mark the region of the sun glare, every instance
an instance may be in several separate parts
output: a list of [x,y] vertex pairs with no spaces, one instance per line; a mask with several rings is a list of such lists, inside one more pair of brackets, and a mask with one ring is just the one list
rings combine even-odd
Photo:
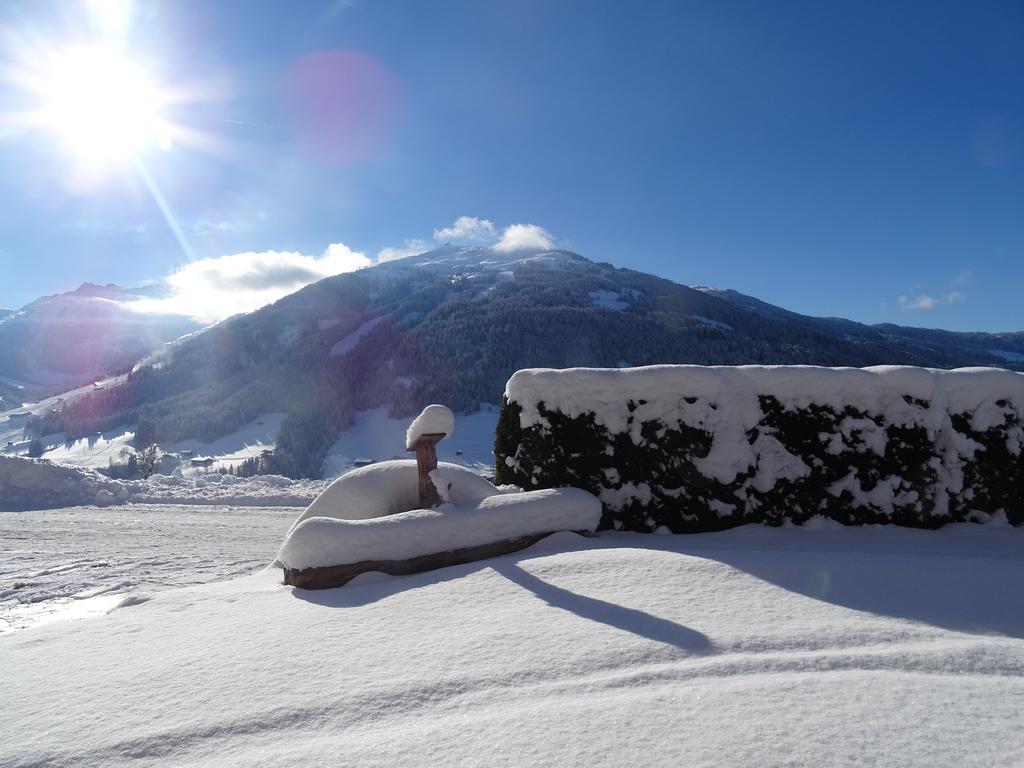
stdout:
[[139,66],[112,50],[83,47],[71,49],[54,57],[51,66],[41,79],[38,90],[43,103],[38,116],[43,124],[54,131],[79,159],[90,165],[128,159],[137,153],[152,147],[169,148],[171,143],[168,127],[159,114],[165,100],[159,88],[154,85]]

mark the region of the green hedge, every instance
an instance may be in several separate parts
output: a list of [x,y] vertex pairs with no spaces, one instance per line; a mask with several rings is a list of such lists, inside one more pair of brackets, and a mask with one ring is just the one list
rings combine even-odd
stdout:
[[[1002,512],[1013,525],[1024,523],[1024,459],[1021,448],[1021,411],[1006,399],[993,402],[1001,410],[1003,423],[981,431],[971,428],[971,412],[952,413],[930,437],[927,426],[931,402],[906,395],[902,398],[917,416],[908,424],[888,423],[884,415],[856,408],[810,403],[798,408],[771,395],[758,395],[761,419],[744,437],[757,461],[726,483],[702,473],[701,461],[708,458],[715,436],[711,430],[679,421],[637,420],[633,415],[648,401],[624,399],[621,405],[629,410],[628,431],[610,432],[591,410],[569,415],[546,407],[543,400],[528,404],[536,422],[523,427],[523,403],[505,399],[496,434],[497,483],[513,483],[527,489],[566,486],[581,487],[600,497],[605,508],[601,528],[650,532],[662,526],[676,533],[719,530],[747,523],[782,524],[786,519],[800,523],[817,514],[847,524],[888,523],[933,529],[949,522],[985,520]],[[758,472],[779,455],[790,473]],[[693,403],[700,399],[683,391],[667,394]],[[780,454],[775,440],[789,455]]]

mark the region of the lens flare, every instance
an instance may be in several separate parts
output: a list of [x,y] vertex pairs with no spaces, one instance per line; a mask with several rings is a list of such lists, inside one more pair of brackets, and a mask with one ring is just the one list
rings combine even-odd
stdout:
[[347,166],[371,156],[377,152],[388,142],[396,127],[400,102],[400,91],[396,78],[372,56],[353,51],[327,50],[313,53],[301,58],[291,67],[285,82],[288,110],[293,130],[303,147],[317,158],[338,166]]

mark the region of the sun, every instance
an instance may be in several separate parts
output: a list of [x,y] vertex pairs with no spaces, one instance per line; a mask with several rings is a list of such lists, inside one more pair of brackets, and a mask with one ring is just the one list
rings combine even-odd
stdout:
[[159,87],[152,82],[142,68],[116,51],[99,47],[75,47],[53,56],[44,72],[39,73],[35,88],[41,104],[36,117],[43,126],[53,131],[78,159],[89,165],[104,165],[115,161],[128,160],[149,148],[170,148],[170,127],[160,114],[168,100]]

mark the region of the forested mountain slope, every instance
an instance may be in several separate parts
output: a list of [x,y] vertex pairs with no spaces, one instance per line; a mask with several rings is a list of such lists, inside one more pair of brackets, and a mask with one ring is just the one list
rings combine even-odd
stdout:
[[123,385],[90,395],[34,424],[39,431],[79,434],[122,424],[137,424],[139,440],[211,439],[241,426],[263,412],[288,411],[278,439],[274,470],[294,476],[317,475],[326,449],[357,411],[386,404],[394,415],[410,415],[429,402],[442,402],[457,410],[472,410],[482,402],[499,403],[506,379],[519,367],[634,366],[659,363],[868,365],[903,364],[934,366],[995,365],[1024,368],[1024,334],[960,334],[885,326],[869,326],[842,319],[804,317],[728,290],[690,288],[655,276],[590,261],[567,251],[498,252],[492,249],[445,246],[428,253],[325,279],[251,314],[234,318],[170,346],[129,376]]

